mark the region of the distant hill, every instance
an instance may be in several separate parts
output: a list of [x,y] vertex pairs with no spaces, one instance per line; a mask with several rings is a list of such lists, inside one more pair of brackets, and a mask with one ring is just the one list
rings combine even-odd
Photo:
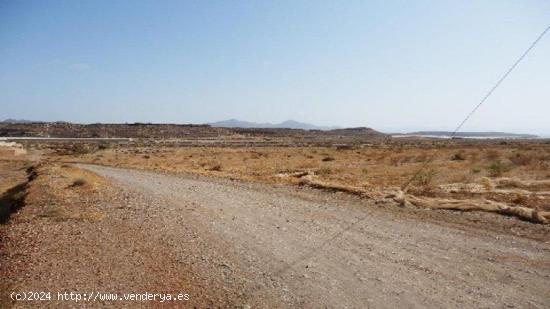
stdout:
[[[531,134],[505,133],[507,132],[458,132],[453,136],[459,138],[513,138],[526,139],[539,138],[539,136]],[[406,133],[397,135],[409,135],[431,137],[437,137],[448,138],[452,136],[453,132],[447,131],[417,131],[419,132]]]
[[35,121],[20,119],[5,119],[7,120],[0,121],[0,123],[11,124],[21,124],[38,123],[44,123],[41,121]]
[[88,124],[82,124],[63,122],[59,121],[57,122],[40,122],[20,123],[0,122],[0,137],[41,137],[64,138],[172,138],[198,138],[215,137],[228,134],[231,129],[219,128],[213,128],[207,125],[183,124],[164,124],[134,123],[104,124],[100,123]]
[[[0,121],[0,139],[19,138],[91,138],[95,139],[110,138],[128,138],[143,139],[148,141],[169,139],[171,143],[178,143],[182,145],[206,145],[205,140],[210,145],[232,146],[271,145],[299,146],[310,145],[327,146],[358,145],[368,143],[386,138],[388,136],[370,128],[363,127],[328,130],[310,129],[318,127],[308,126],[309,130],[289,128],[235,128],[213,127],[209,125],[187,124],[123,123],[100,123],[84,124],[61,122],[4,123]],[[287,122],[281,126],[297,126]]]
[[293,120],[289,120],[279,123],[271,124],[273,123],[258,123],[238,120],[236,119],[230,119],[228,120],[220,121],[208,124],[213,127],[236,128],[286,128],[291,129],[314,130],[329,130],[338,129],[338,127],[318,126]]

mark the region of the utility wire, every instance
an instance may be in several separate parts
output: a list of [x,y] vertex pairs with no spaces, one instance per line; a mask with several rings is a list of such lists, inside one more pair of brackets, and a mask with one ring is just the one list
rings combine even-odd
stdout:
[[[467,121],[476,111],[492,94],[516,67],[527,55],[543,37],[550,29],[550,24],[537,38],[529,47],[514,63],[474,108],[456,128],[451,135],[452,139],[456,134]],[[344,234],[344,233],[363,221],[368,218],[368,214],[359,218],[340,231],[336,233],[328,239],[324,241],[318,246],[295,260],[287,264],[274,273],[276,275],[281,275],[302,261],[308,259],[331,242],[332,242]],[[433,159],[433,155],[428,161],[427,159],[417,172],[406,182],[402,188],[404,191],[410,184],[429,164]]]
[[550,29],[550,24],[537,38],[521,56],[517,60],[506,72],[490,90],[483,98],[467,116],[456,128],[450,137],[454,137],[461,128],[477,110],[492,94],[508,76],[536,45]]
[[[450,137],[451,139],[455,137],[457,133],[462,127],[481,106],[493,93],[517,66],[529,53],[537,44],[544,36],[550,29],[550,24],[537,38],[528,48],[513,64],[497,82],[482,99],[466,117],[462,121],[455,129],[452,133]],[[433,160],[434,155],[424,162],[424,163],[413,175],[401,188],[404,191],[406,191],[408,187],[418,176]]]

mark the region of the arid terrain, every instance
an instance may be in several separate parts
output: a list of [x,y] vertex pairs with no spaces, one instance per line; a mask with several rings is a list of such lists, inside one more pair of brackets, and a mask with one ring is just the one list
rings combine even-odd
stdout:
[[336,144],[330,147],[316,145],[280,147],[267,146],[239,147],[218,147],[214,146],[184,147],[176,145],[161,146],[146,144],[108,146],[104,144],[93,145],[88,148],[54,147],[51,159],[55,161],[93,164],[174,173],[189,173],[273,184],[285,184],[304,185],[335,191],[341,191],[377,200],[400,193],[405,187],[409,198],[403,202],[431,208],[451,208],[459,210],[480,209],[499,211],[506,207],[515,208],[509,214],[537,222],[546,223],[550,214],[550,144],[545,142],[523,141],[478,141],[454,140],[449,141],[411,140],[375,140],[370,144]]
[[550,1],[65,1],[0,1],[0,308],[77,308],[394,309],[411,308],[550,309],[550,87]]
[[[408,307],[457,308],[545,308],[550,306],[550,201],[550,144],[543,140],[442,140],[362,135],[366,130],[292,134],[285,130],[238,130],[217,128],[230,131],[232,136],[139,138],[128,141],[20,140],[28,153],[0,157],[0,182],[3,222],[0,226],[1,266],[0,307],[34,307],[37,303],[9,300],[12,291],[67,291],[188,293],[191,299],[183,303],[88,301],[86,306],[154,307],[158,306],[271,308],[275,307],[384,308]],[[44,307],[72,307],[76,304],[58,300],[40,303]]]

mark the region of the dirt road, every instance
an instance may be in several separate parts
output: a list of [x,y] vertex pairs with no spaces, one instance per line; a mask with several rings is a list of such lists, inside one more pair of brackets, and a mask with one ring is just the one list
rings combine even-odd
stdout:
[[401,216],[383,206],[376,206],[347,196],[286,187],[275,187],[193,177],[180,177],[95,166],[83,167],[108,178],[125,190],[124,220],[129,224],[138,224],[145,237],[159,238],[156,247],[190,267],[187,278],[205,298],[209,292],[220,294],[225,304],[258,307],[402,308],[419,307],[456,308],[473,307],[548,308],[550,304],[550,247],[548,243],[478,229],[458,228],[448,225],[420,221],[413,216]]

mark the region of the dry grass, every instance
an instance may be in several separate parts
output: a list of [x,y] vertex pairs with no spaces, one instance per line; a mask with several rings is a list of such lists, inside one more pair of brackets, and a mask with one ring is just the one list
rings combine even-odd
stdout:
[[[506,148],[497,146],[493,149],[482,150],[475,148],[456,149],[404,148],[366,148],[338,150],[334,148],[312,147],[298,147],[278,148],[274,147],[256,148],[223,148],[191,147],[157,148],[149,147],[113,149],[107,149],[79,157],[77,161],[116,166],[122,166],[143,169],[177,172],[189,172],[269,182],[279,182],[280,178],[274,176],[283,170],[296,171],[304,170],[319,171],[320,175],[336,183],[359,186],[366,181],[383,187],[400,186],[428,159],[436,155],[429,167],[438,173],[426,176],[418,185],[424,185],[428,181],[437,184],[449,183],[462,179],[470,174],[475,174],[475,178],[490,176],[516,176],[526,179],[545,179],[550,177],[550,171],[541,167],[549,162],[550,154],[550,147],[542,145],[532,150],[522,150],[519,146],[515,148]],[[522,159],[509,160],[508,157],[517,158],[517,152]],[[144,159],[142,155],[147,155],[149,159]],[[548,154],[546,158],[541,154]]]
[[[511,177],[527,181],[550,179],[550,144],[533,144],[528,147],[520,144],[512,144],[500,145],[495,143],[472,146],[409,146],[349,147],[246,147],[233,148],[211,147],[158,147],[108,148],[95,152],[71,158],[80,162],[139,169],[178,173],[182,172],[270,183],[304,184],[303,176],[310,177],[309,183],[319,187],[330,186],[342,191],[368,188],[368,192],[376,190],[382,192],[396,190],[411,178],[426,161],[430,161],[429,166],[413,179],[411,192],[419,196],[454,198],[476,198],[481,196],[468,194],[450,196],[439,188],[443,185],[457,183],[480,184],[486,178]],[[484,192],[483,196],[502,202],[520,201],[523,206],[535,208],[548,209],[548,204],[545,199],[519,198],[514,194]]]

